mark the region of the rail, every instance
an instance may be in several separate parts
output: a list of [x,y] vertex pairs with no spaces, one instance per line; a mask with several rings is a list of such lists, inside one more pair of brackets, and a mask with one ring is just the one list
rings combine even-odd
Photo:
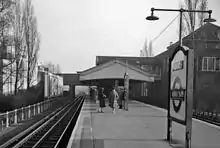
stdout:
[[220,126],[220,113],[216,112],[211,112],[199,111],[195,111],[194,109],[193,113],[193,117],[200,120],[210,123],[215,125]]
[[8,111],[4,113],[0,113],[0,132],[9,127],[12,125],[14,125],[30,119],[35,116],[47,110],[51,107],[53,103],[56,99],[52,98],[54,99],[48,99],[44,101],[31,105],[17,109],[10,111]]

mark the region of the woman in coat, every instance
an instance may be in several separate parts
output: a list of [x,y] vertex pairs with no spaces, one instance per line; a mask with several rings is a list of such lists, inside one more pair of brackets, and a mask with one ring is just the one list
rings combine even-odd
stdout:
[[99,94],[98,95],[99,103],[100,109],[99,107],[99,112],[102,112],[103,114],[103,109],[105,106],[105,101],[106,95],[104,93],[104,88],[101,88]]
[[117,102],[119,98],[118,94],[115,89],[114,87],[110,94],[109,98],[110,104],[108,105],[112,108],[113,112],[114,113],[115,113],[115,109],[117,106]]

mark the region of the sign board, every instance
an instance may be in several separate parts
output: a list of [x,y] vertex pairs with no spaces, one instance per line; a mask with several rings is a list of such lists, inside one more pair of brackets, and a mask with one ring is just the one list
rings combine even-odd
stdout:
[[169,100],[170,107],[169,109],[171,117],[178,120],[182,122],[185,122],[186,116],[186,104],[187,98],[186,100],[187,81],[187,55],[185,51],[184,53],[184,48],[183,50],[179,50],[175,53],[174,54],[171,61],[170,77],[170,102]]
[[168,105],[167,136],[167,140],[171,141],[172,126],[171,122],[176,122],[185,126],[185,147],[190,147],[192,122],[192,117],[193,91],[194,67],[194,55],[193,51],[181,46],[178,46],[171,57],[169,61],[169,92]]

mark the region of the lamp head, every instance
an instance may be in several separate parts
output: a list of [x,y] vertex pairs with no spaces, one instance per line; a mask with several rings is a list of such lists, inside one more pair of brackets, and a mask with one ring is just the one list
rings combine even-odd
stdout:
[[211,15],[212,11],[209,11],[209,17],[205,19],[204,18],[204,22],[208,22],[206,23],[210,22],[209,23],[217,21],[215,19],[211,18]]
[[146,17],[146,20],[155,21],[153,20],[158,20],[159,18],[155,16],[151,15],[151,16]]
[[158,20],[159,18],[155,16],[154,17],[153,11],[154,13],[154,8],[151,8],[151,15],[147,17],[146,16],[146,20],[155,21],[153,20]]

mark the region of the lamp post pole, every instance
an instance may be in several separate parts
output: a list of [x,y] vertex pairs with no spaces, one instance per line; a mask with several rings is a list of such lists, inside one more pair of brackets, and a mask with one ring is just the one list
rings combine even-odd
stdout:
[[[187,76],[188,74],[187,81],[187,98],[186,115],[186,124],[185,122],[186,128],[186,132],[185,139],[186,145],[185,143],[185,148],[190,148],[191,146],[191,140],[192,122],[192,113],[194,94],[195,85],[194,82],[195,77],[194,66],[194,62],[195,62],[194,58],[195,54],[194,56],[195,51],[193,50],[189,50],[188,63],[191,63],[187,65],[188,67],[188,71]],[[180,8],[182,9],[159,9],[151,8],[151,16],[149,16],[145,19],[150,20],[158,20],[159,18],[155,16],[154,15],[154,11],[175,11],[180,13],[179,35],[179,46],[182,47],[182,18],[183,12],[203,13],[207,13],[209,14],[209,18],[205,19],[204,22],[215,22],[216,20],[211,18],[211,16],[212,10],[205,11],[199,10],[187,10]],[[170,109],[170,105],[168,104],[167,126],[167,140],[170,141],[171,137],[171,122]],[[169,99],[168,97],[168,102],[169,102],[170,97]],[[169,88],[168,88],[169,90],[171,89]],[[194,30],[194,25],[193,28]]]
[[[0,95],[3,94],[3,46],[4,42],[3,44],[4,39],[3,41],[3,37],[4,33],[3,35],[4,31],[3,33],[4,24],[0,24],[2,25],[2,28],[0,40],[1,44],[0,45]],[[1,0],[1,4],[0,5],[1,5],[0,9],[1,17],[4,17],[2,16],[3,14],[2,13],[4,8],[3,5],[3,0]],[[1,18],[1,23],[3,23],[2,19]]]

